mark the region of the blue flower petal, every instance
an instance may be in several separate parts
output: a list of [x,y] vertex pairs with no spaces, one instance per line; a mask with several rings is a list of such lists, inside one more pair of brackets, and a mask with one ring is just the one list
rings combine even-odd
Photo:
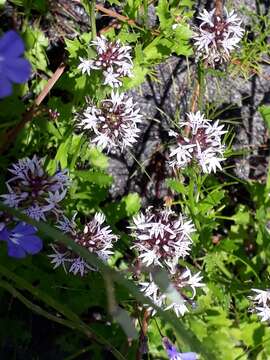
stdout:
[[15,31],[11,30],[7,32],[0,38],[0,55],[4,57],[9,59],[11,62],[12,58],[16,58],[20,56],[24,53],[24,45],[23,41],[19,35],[18,35]]
[[180,353],[181,359],[182,360],[196,360],[197,358],[197,354],[193,352],[189,352],[185,353]]
[[37,232],[36,228],[29,224],[22,222],[21,222],[17,224],[13,230],[14,233],[23,233],[25,235],[31,235],[36,233]]
[[0,241],[8,241],[9,239],[9,233],[7,229],[8,228],[4,228],[1,232],[0,230]]
[[12,85],[9,79],[5,76],[0,74],[0,98],[3,98],[8,96],[12,94]]
[[8,255],[15,258],[22,258],[26,257],[26,253],[23,248],[19,245],[12,243],[14,242],[9,241],[8,244]]
[[31,74],[31,66],[28,60],[20,58],[13,60],[12,61],[5,64],[5,74],[9,80],[10,80],[15,83],[22,83],[26,82],[29,78]]
[[39,253],[42,249],[43,245],[42,240],[37,236],[31,235],[33,236],[28,236],[22,237],[19,244],[27,253],[31,254],[35,254]]

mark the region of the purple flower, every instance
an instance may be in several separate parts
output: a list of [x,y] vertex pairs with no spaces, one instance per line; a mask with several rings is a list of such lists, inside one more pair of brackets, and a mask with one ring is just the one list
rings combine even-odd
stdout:
[[24,44],[20,36],[14,31],[10,30],[3,35],[0,39],[0,98],[2,98],[11,95],[12,91],[12,83],[23,83],[27,81],[31,73],[31,66],[28,60],[22,58],[24,51]]
[[37,230],[32,226],[23,222],[19,222],[12,231],[5,227],[0,231],[0,240],[7,242],[8,251],[8,255],[12,257],[19,258],[23,258],[27,256],[27,254],[35,254],[41,251],[43,245],[41,240],[36,234]]
[[169,338],[164,337],[163,339],[163,343],[168,355],[169,359],[170,360],[194,360],[198,359],[197,354],[193,352],[189,352],[183,353],[178,352],[177,348],[170,343],[168,339]]

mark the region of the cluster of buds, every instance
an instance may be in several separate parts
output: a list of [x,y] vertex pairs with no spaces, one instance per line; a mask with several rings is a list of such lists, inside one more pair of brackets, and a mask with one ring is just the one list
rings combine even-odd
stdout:
[[210,66],[214,67],[218,64],[230,61],[229,60],[231,51],[235,49],[243,36],[244,30],[241,26],[241,21],[233,11],[229,13],[225,7],[223,14],[217,14],[216,8],[209,12],[204,9],[202,13],[199,14],[198,19],[202,21],[199,27],[195,28],[194,44],[196,48],[198,57],[204,59]]
[[84,131],[86,130],[91,131],[94,135],[92,142],[102,149],[106,148],[108,152],[115,151],[116,148],[122,150],[132,146],[137,140],[140,130],[137,125],[141,122],[142,115],[139,114],[139,110],[136,106],[132,99],[122,94],[112,92],[111,98],[101,101],[99,106],[88,106],[85,111],[79,125]]
[[[133,231],[134,243],[132,247],[138,252],[138,258],[142,265],[146,267],[162,267],[169,271],[170,285],[179,295],[177,302],[171,301],[170,291],[164,293],[154,281],[150,270],[149,279],[139,282],[143,293],[153,301],[153,303],[165,310],[173,309],[178,316],[181,316],[188,311],[188,305],[193,304],[193,300],[196,294],[196,288],[204,286],[201,282],[202,278],[199,273],[192,275],[187,267],[183,272],[178,266],[178,262],[180,258],[184,258],[190,253],[192,241],[191,235],[194,231],[194,227],[191,221],[187,219],[182,215],[178,215],[170,209],[156,210],[152,207],[148,207],[145,213],[141,213],[133,218],[133,225],[130,227]],[[192,291],[192,297],[185,291],[191,289]]]
[[219,120],[212,123],[207,119],[199,111],[195,113],[188,113],[187,115],[188,121],[182,121],[179,126],[181,130],[178,132],[174,131],[170,131],[170,135],[175,138],[176,144],[172,149],[170,153],[171,160],[170,165],[174,168],[184,168],[192,162],[198,163],[204,173],[216,172],[217,168],[221,170],[221,162],[225,160],[223,156],[225,148],[222,144],[221,136],[227,132],[223,128],[224,126],[219,124]]
[[250,296],[250,299],[253,304],[253,305],[250,311],[255,313],[260,317],[262,322],[269,321],[270,319],[270,290],[251,289],[256,293],[252,296]]
[[20,209],[23,212],[30,217],[38,221],[41,220],[46,220],[47,215],[54,215],[57,219],[62,212],[59,203],[65,198],[70,181],[67,170],[57,170],[54,175],[49,175],[47,171],[44,168],[44,159],[39,159],[36,155],[32,159],[28,158],[21,159],[9,169],[10,173],[13,175],[6,183],[7,188],[9,193],[1,195],[5,204],[11,207]]
[[[89,252],[97,254],[99,258],[106,262],[113,253],[112,248],[113,248],[113,244],[118,238],[118,236],[113,234],[109,226],[104,226],[105,216],[101,213],[96,213],[92,220],[86,223],[83,230],[78,229],[74,219],[70,220],[64,216],[62,221],[59,222],[58,228],[71,237],[74,241],[74,242],[88,250]],[[83,259],[72,251],[61,244],[51,245],[54,254],[49,255],[51,262],[55,268],[62,266],[66,272],[72,273],[75,275],[79,274],[83,276],[91,270],[94,271],[95,269],[87,264]]]
[[104,85],[108,85],[113,88],[116,88],[122,85],[121,78],[125,76],[130,77],[132,76],[132,72],[133,64],[130,54],[131,47],[122,45],[118,39],[116,42],[109,42],[104,36],[100,36],[95,40],[91,42],[91,46],[94,46],[97,54],[95,59],[86,59],[80,58],[81,63],[80,63],[78,68],[83,72],[81,73],[87,73],[89,76],[91,70],[101,70],[104,77]]

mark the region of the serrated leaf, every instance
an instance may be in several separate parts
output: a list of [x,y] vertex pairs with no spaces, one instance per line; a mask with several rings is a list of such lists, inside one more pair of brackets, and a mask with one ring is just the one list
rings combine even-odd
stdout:
[[185,186],[184,184],[177,180],[173,179],[167,179],[166,182],[167,186],[171,188],[173,190],[180,194],[187,194],[188,190]]
[[172,22],[171,14],[170,14],[168,1],[166,0],[159,0],[158,6],[156,8],[156,12],[159,18],[160,25],[161,29],[165,29],[166,27],[171,26]]
[[112,176],[100,171],[84,170],[77,170],[79,171],[75,171],[75,175],[82,179],[84,181],[88,182],[93,183],[102,187],[107,187],[111,185],[113,180]]

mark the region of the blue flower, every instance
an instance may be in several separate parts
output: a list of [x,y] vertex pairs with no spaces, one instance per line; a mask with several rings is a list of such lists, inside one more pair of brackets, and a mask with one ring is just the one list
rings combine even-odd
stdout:
[[166,337],[163,338],[163,343],[167,352],[169,360],[194,360],[198,359],[197,354],[193,352],[180,353],[175,346],[172,345]]
[[31,66],[28,60],[21,57],[24,52],[24,44],[20,36],[14,31],[10,30],[3,35],[0,39],[0,98],[2,98],[11,95],[12,91],[12,83],[22,83],[26,82],[29,78],[31,73]]
[[37,230],[32,226],[23,222],[19,222],[12,231],[5,227],[0,231],[0,240],[7,242],[8,251],[8,255],[12,257],[19,258],[23,258],[27,256],[27,254],[35,254],[41,251],[43,246],[42,241],[36,234]]

